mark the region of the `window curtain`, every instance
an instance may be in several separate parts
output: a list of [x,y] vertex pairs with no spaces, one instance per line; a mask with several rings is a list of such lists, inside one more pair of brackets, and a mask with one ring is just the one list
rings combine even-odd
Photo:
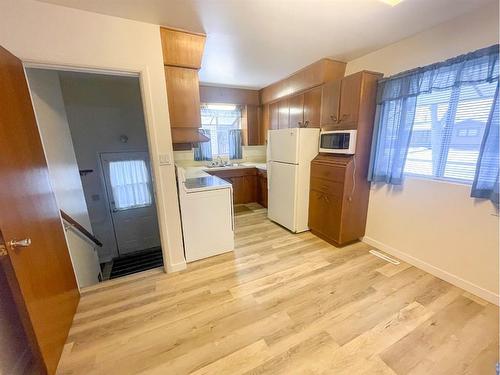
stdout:
[[471,192],[471,196],[477,198],[484,198],[489,199],[499,207],[499,146],[500,142],[499,129],[500,116],[499,107],[499,85],[497,85],[494,102],[486,127],[484,136],[476,168],[476,173]]
[[495,45],[477,51],[424,67],[411,70],[379,81],[377,89],[377,113],[373,136],[372,149],[368,179],[372,181],[398,185],[403,182],[403,172],[414,120],[417,96],[435,90],[442,90],[469,84],[498,81],[498,56],[499,46]]
[[118,210],[124,210],[139,207],[148,206],[152,204],[152,198],[150,188],[150,180],[147,166],[145,160],[128,160],[126,161],[113,161],[109,163],[109,175],[115,207]]
[[[212,152],[211,141],[206,141],[208,142],[199,142],[195,148],[194,149],[194,160],[197,161],[211,161],[212,159]],[[207,136],[210,140],[211,138],[211,134],[210,130],[206,129],[199,129],[200,133]]]
[[233,129],[229,131],[229,158],[232,159],[242,159],[242,133],[241,129]]

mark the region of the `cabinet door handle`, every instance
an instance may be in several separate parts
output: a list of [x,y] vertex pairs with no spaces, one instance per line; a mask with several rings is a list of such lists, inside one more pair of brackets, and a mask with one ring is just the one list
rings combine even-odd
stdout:
[[337,121],[337,116],[335,115],[330,115],[331,120],[335,122]]
[[338,123],[339,123],[349,118],[350,116],[350,114],[343,114],[341,118],[339,118]]
[[303,125],[302,121],[299,121],[298,124],[299,129],[301,126],[302,128],[302,123]]
[[304,123],[304,127],[308,127],[309,125],[309,120],[306,120]]

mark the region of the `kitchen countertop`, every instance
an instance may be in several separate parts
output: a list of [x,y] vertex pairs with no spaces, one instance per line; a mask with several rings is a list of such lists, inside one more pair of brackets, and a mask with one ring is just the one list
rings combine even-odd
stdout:
[[210,168],[206,166],[201,166],[183,167],[185,171],[185,175],[186,179],[205,177],[212,176],[206,171],[217,171],[233,169],[256,168],[262,170],[267,170],[267,163],[260,163],[246,162],[233,166],[234,165],[223,167],[216,167]]
[[203,170],[206,171],[212,170],[215,171],[219,170],[236,169],[255,168],[263,170],[267,170],[267,164],[265,163],[259,163],[246,162],[236,165],[232,165],[220,167],[203,167]]
[[196,177],[194,178],[188,178],[184,181],[184,185],[187,193],[197,192],[211,190],[221,189],[233,186],[228,182],[216,176],[207,175],[209,176]]

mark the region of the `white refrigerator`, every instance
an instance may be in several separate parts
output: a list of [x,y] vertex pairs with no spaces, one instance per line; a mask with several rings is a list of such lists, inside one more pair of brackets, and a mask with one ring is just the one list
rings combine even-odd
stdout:
[[267,151],[268,201],[268,218],[295,233],[308,230],[309,190],[310,182],[310,163],[318,153],[319,143],[319,129],[307,128],[291,128],[289,129],[269,130]]

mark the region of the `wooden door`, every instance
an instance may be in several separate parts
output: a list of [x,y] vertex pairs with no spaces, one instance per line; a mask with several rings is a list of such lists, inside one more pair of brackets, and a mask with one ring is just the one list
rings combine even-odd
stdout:
[[255,202],[257,201],[257,176],[253,175],[244,175],[240,176],[235,176],[230,178],[231,183],[233,186],[233,204],[241,204]]
[[271,130],[275,130],[279,129],[279,104],[278,102],[274,102],[269,105],[269,118],[270,128]]
[[321,192],[313,190],[310,190],[309,201],[309,210],[308,225],[311,230],[318,233],[324,234],[325,230],[324,225],[325,221],[322,215],[324,215],[324,209],[325,203],[323,198],[324,194]]
[[240,203],[247,203],[256,202],[257,200],[257,192],[258,194],[257,187],[258,179],[257,175],[247,175],[243,177],[243,202]]
[[304,126],[304,94],[300,94],[294,96],[289,99],[289,126],[292,128],[298,128]]
[[321,126],[327,126],[336,125],[338,120],[340,99],[341,84],[340,80],[326,82],[322,87],[321,118]]
[[278,121],[279,129],[289,128],[290,127],[289,114],[289,100],[287,99],[283,99],[278,102],[279,106],[279,119]]
[[267,133],[270,128],[269,123],[269,104],[266,104],[259,107],[259,144],[264,146],[267,142]]
[[361,91],[362,74],[358,73],[343,78],[341,85],[340,104],[338,121],[342,128],[351,128],[355,129],[357,125],[360,101]]
[[257,187],[258,189],[257,202],[262,205],[262,206],[267,208],[268,193],[267,188],[267,173],[259,170],[258,173],[258,180]]
[[321,107],[322,87],[318,87],[304,93],[304,104],[303,108],[304,118],[304,123],[306,127],[315,128],[320,128]]
[[164,65],[184,67],[196,69],[200,69],[202,60],[206,37],[205,35],[160,27],[160,34],[162,43],[163,59]]
[[[9,258],[2,261],[27,334],[29,338],[33,354],[43,368],[42,373],[54,374],[80,298],[64,234],[58,207],[50,184],[47,165],[21,61],[0,46],[0,100],[2,107],[0,114],[0,147],[2,154],[0,161],[0,179],[2,183],[0,190],[0,205],[3,209],[0,217],[1,245],[6,245]],[[28,247],[11,246],[11,241],[25,240],[32,240]]]
[[260,125],[258,119],[258,106],[254,105],[247,105],[246,108],[247,132],[247,145],[259,145],[259,135],[260,131],[259,127]]
[[194,69],[165,66],[165,71],[170,122],[171,126],[175,128],[181,127],[186,128],[201,128],[200,101],[198,71]]
[[314,232],[319,234],[325,238],[336,243],[340,243],[340,228],[341,224],[340,220],[341,216],[341,198],[315,190],[311,189],[309,197],[309,212],[308,227]]

